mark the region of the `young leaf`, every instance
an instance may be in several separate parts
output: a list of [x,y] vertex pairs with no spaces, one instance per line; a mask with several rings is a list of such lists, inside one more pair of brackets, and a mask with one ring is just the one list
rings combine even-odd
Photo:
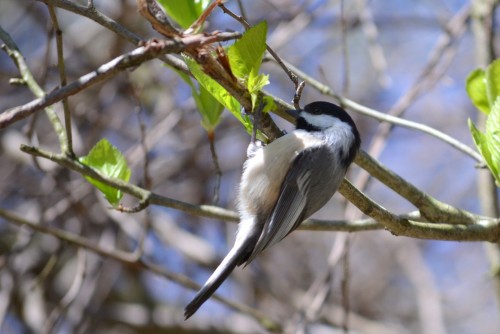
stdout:
[[490,169],[494,175],[496,179],[498,184],[500,184],[500,96],[498,96],[496,100],[491,109],[491,111],[486,121],[486,133],[487,143],[491,156],[491,164]]
[[250,93],[255,93],[259,91],[265,86],[270,83],[269,82],[269,75],[262,74],[254,75],[255,74],[252,74],[256,72],[252,71],[249,77],[247,85],[248,89]]
[[242,123],[248,131],[252,127],[249,119],[241,114],[241,108],[240,104],[227,90],[214,80],[204,73],[198,64],[189,58],[185,57],[184,59],[190,70],[193,75],[200,84],[202,86],[212,95]]
[[486,134],[489,136],[493,134],[495,132],[500,131],[500,96],[498,96],[496,100],[492,105],[491,110],[487,118],[485,127],[486,129]]
[[198,89],[195,85],[190,77],[184,73],[175,69],[172,69],[191,87],[192,94],[199,112],[202,117],[201,125],[209,132],[214,130],[220,121],[220,117],[222,113],[224,106],[208,91],[200,84]]
[[252,106],[254,110],[257,107],[256,104],[257,99],[259,92],[265,85],[269,84],[269,75],[261,74],[256,74],[258,70],[257,69],[253,69],[250,73],[247,83],[248,90],[250,94],[252,102]]
[[234,75],[239,78],[246,78],[254,68],[257,72],[260,67],[263,55],[266,48],[267,23],[263,21],[245,32],[242,37],[229,47],[228,54],[230,65]]
[[197,20],[207,6],[210,2],[210,0],[158,0],[159,3],[163,8],[168,15],[183,28],[186,29],[191,26],[192,23]]
[[269,112],[276,109],[276,105],[273,98],[270,96],[264,96],[263,100],[264,102],[264,107],[263,112]]
[[[495,179],[497,184],[500,185],[500,178],[499,153],[499,147],[491,144],[487,136],[478,130],[472,121],[469,119],[468,121],[471,134],[472,134],[473,140],[476,146],[485,160],[487,166],[490,170]],[[491,148],[497,152],[493,152],[489,149]]]
[[[224,106],[209,92],[201,85],[199,86],[200,92],[195,99],[198,109],[202,116],[202,120],[201,124],[208,132],[213,131],[219,123],[221,118],[220,117],[224,108]],[[193,91],[193,96],[196,95]]]
[[486,78],[485,71],[481,69],[477,69],[471,72],[466,80],[466,90],[471,100],[476,107],[481,111],[488,114],[490,110],[490,103],[488,97],[486,83]]
[[491,63],[488,67],[486,71],[486,76],[487,94],[489,99],[490,107],[492,107],[495,102],[500,94],[500,58]]
[[488,166],[491,165],[491,156],[487,145],[486,136],[479,130],[477,128],[473,122],[469,119],[468,120],[469,129],[472,135],[473,139],[474,142],[476,146],[485,160]]
[[[105,139],[101,139],[91,150],[87,156],[79,158],[80,162],[96,170],[106,177],[115,178],[128,182],[131,175],[131,170],[128,168],[127,163],[120,151]],[[89,177],[85,176],[88,181],[103,193],[110,204],[116,206],[124,195],[121,191]]]

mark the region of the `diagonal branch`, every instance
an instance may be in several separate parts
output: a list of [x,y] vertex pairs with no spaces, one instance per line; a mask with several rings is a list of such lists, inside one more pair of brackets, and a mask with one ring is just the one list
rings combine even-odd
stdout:
[[182,39],[164,40],[147,44],[114,59],[107,63],[102,65],[94,71],[83,76],[71,83],[39,98],[20,106],[5,111],[0,114],[0,129],[4,128],[14,123],[31,115],[36,112],[61,100],[109,78],[128,69],[136,67],[147,61],[154,59],[161,55],[169,53],[178,53],[188,49],[193,48],[220,41],[230,40],[240,37],[240,33],[217,33],[212,35],[193,35]]
[[484,163],[482,156],[469,146],[450,136],[442,132],[427,125],[387,114],[363,105],[336,93],[331,87],[313,78],[304,72],[288,63],[286,65],[290,68],[309,85],[323,94],[331,97],[338,101],[341,105],[358,113],[375,119],[381,122],[385,122],[421,132],[436,138],[446,143],[461,152],[469,156],[480,163]]
[[[32,92],[36,97],[41,98],[46,94],[36,81],[31,72],[24,58],[17,45],[7,32],[0,26],[0,38],[5,44],[1,47],[12,59],[19,70],[23,82]],[[61,121],[53,109],[49,107],[50,104],[42,107],[38,110],[45,108],[45,112],[53,127],[56,134],[57,134],[60,145],[63,152],[68,152],[68,138]],[[4,114],[3,112],[0,116],[0,130],[2,127],[2,118]]]

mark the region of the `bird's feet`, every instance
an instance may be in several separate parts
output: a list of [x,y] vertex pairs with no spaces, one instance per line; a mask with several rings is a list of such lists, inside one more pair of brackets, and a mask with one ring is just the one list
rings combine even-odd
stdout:
[[250,158],[254,156],[257,152],[257,151],[261,149],[264,145],[261,141],[257,140],[253,141],[251,141],[247,149],[247,158]]

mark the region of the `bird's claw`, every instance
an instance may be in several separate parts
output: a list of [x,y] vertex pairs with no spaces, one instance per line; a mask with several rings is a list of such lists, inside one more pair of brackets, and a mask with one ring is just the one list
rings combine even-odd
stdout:
[[254,140],[256,141],[251,141],[247,149],[247,158],[250,158],[254,156],[258,150],[259,150],[264,146],[262,142],[258,140]]

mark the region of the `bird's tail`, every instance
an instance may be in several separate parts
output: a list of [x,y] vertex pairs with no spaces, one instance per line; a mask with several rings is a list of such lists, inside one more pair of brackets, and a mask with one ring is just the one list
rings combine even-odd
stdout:
[[190,303],[184,308],[184,316],[186,320],[194,314],[201,306],[217,289],[225,280],[237,265],[239,265],[246,254],[244,245],[239,245],[239,248],[235,245],[203,286],[198,292]]

